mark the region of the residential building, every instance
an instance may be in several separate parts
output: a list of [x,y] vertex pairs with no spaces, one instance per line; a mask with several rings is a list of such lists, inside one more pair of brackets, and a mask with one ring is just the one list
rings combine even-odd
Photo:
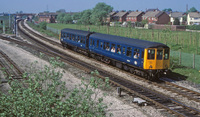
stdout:
[[56,13],[39,13],[38,16],[39,20],[39,24],[41,22],[54,23],[56,22],[56,19],[58,14]]
[[128,12],[124,12],[123,11],[116,13],[113,17],[113,21],[118,22],[122,22],[122,24],[125,20],[126,22],[126,18],[128,14]]
[[113,16],[118,12],[113,11],[109,13],[106,19],[106,22],[112,22],[113,20]]
[[136,11],[134,12],[129,12],[131,13],[127,15],[126,20],[126,21],[130,21],[132,23],[138,22],[142,21],[142,15],[145,13],[141,11]]
[[162,11],[149,11],[145,13],[142,17],[143,20],[147,20],[149,24],[168,24],[170,22],[170,18],[168,14]]
[[187,16],[187,24],[190,25],[200,25],[200,13],[198,12],[189,12]]
[[172,12],[168,15],[170,16],[170,21],[173,26],[174,24],[174,22],[177,17],[180,23],[180,25],[183,24],[183,18],[184,14],[183,16],[184,13],[180,12]]

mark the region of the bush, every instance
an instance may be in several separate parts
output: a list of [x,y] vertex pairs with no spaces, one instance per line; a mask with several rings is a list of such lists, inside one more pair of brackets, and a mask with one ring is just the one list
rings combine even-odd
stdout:
[[[19,80],[10,80],[11,88],[7,94],[0,93],[0,98],[1,102],[0,109],[0,116],[27,116],[44,117],[51,116],[55,117],[68,116],[80,116],[84,117],[88,116],[92,117],[93,116],[105,116],[105,110],[107,107],[103,102],[103,97],[97,98],[97,93],[95,93],[95,89],[102,87],[107,87],[108,82],[103,86],[100,80],[94,77],[91,80],[89,84],[83,83],[79,86],[78,86],[72,90],[68,90],[65,86],[65,82],[62,82],[61,79],[63,75],[61,71],[56,69],[58,67],[64,64],[57,61],[59,60],[51,58],[50,63],[52,64],[49,66],[45,65],[43,69],[34,73],[30,74],[23,74],[24,78],[29,78],[26,80],[19,82]],[[96,70],[93,74],[99,74]],[[25,85],[27,87],[24,87],[24,83]]]
[[186,29],[195,30],[200,30],[200,25],[190,25],[186,26]]
[[46,30],[47,23],[45,22],[41,22],[40,24],[39,22],[39,27],[42,29]]

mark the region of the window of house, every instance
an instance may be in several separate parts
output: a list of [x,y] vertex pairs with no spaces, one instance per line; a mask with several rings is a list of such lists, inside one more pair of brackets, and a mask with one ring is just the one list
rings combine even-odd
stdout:
[[132,48],[131,47],[127,47],[127,51],[126,55],[129,57],[133,56],[132,55]]
[[148,49],[148,58],[146,59],[155,59],[155,49]]

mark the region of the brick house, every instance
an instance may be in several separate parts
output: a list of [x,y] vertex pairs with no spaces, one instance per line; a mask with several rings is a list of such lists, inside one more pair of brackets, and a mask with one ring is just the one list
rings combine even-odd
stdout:
[[39,13],[38,16],[39,20],[39,24],[41,22],[53,23],[56,23],[56,19],[58,14],[56,13]]
[[130,21],[132,23],[138,22],[142,21],[142,15],[145,13],[141,11],[136,11],[134,12],[129,12],[131,13],[127,15],[126,20],[126,21]]
[[114,18],[112,17],[118,12],[113,11],[109,13],[106,19],[106,22],[112,22]]
[[143,20],[148,20],[148,23],[151,24],[168,24],[170,22],[170,18],[168,14],[162,11],[149,11],[145,13],[142,17]]
[[170,21],[173,26],[173,24],[176,18],[178,18],[181,26],[182,23],[183,25],[183,18],[184,14],[183,16],[184,13],[180,12],[172,12],[168,15],[170,16]]
[[195,25],[193,24],[197,25],[200,25],[200,13],[198,12],[189,12],[187,16],[187,24],[190,25]]
[[116,13],[113,17],[113,21],[118,22],[122,22],[122,24],[125,20],[126,22],[126,18],[129,13],[128,12],[124,12],[123,11]]

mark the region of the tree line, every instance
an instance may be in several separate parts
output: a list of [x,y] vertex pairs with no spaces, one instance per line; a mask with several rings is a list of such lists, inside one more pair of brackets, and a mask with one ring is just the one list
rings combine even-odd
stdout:
[[113,6],[112,8],[111,6],[104,3],[99,3],[92,9],[88,9],[81,12],[76,13],[72,14],[67,14],[61,10],[57,11],[60,12],[57,17],[57,21],[60,23],[72,23],[74,22],[80,24],[89,25],[87,24],[101,25],[105,22],[104,21],[108,14],[109,13],[113,10]]

